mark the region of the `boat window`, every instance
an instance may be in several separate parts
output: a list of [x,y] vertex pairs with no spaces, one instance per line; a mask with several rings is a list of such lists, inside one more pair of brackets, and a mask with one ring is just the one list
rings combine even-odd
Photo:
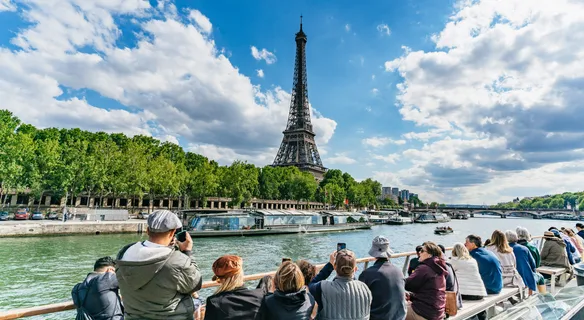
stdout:
[[[297,225],[301,224],[304,225],[308,224],[312,224],[314,220],[312,216],[265,216],[265,225]],[[318,220],[318,215],[317,218]]]
[[203,231],[208,230],[231,230],[252,229],[256,227],[256,222],[254,217],[247,217],[199,217],[194,219],[191,225],[194,229]]

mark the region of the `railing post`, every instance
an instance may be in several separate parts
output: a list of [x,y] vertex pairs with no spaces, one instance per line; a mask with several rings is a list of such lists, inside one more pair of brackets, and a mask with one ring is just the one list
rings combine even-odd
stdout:
[[409,264],[410,260],[410,256],[408,255],[405,260],[403,268],[402,267],[402,272],[404,275],[405,276],[407,275],[407,271]]

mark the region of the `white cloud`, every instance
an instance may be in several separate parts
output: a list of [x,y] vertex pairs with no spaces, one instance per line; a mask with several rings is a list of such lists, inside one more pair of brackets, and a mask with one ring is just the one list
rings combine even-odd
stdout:
[[202,32],[207,33],[211,33],[212,29],[212,25],[209,19],[200,12],[201,11],[195,10],[191,10],[189,16],[198,26]]
[[371,77],[372,80],[375,80],[376,77],[374,73]]
[[375,95],[379,93],[379,90],[377,88],[373,88],[371,91],[371,93]]
[[367,146],[378,147],[384,146],[388,144],[403,145],[407,142],[404,140],[396,140],[386,137],[369,137],[371,138],[366,138],[362,140],[362,143]]
[[348,33],[351,29],[351,28],[350,24],[346,24],[345,27],[345,29]]
[[[171,3],[161,1],[156,8],[150,6],[149,1],[135,0],[116,2],[109,0],[80,1],[64,0],[52,3],[42,0],[29,0],[30,6],[23,7],[21,15],[30,24],[17,32],[12,41],[18,50],[0,48],[0,99],[3,105],[24,121],[40,127],[80,127],[88,130],[150,135],[174,143],[179,139],[191,147],[229,162],[238,158],[261,164],[271,163],[282,138],[281,132],[286,127],[291,94],[278,87],[265,91],[239,72],[216,46],[202,18],[194,22],[188,18],[194,11],[187,12],[183,18]],[[311,108],[312,119],[318,145],[324,147],[334,134],[337,123]],[[138,43],[131,47],[117,48],[116,44],[121,32],[115,18],[124,15],[124,23],[132,23],[138,37]],[[83,97],[91,90],[118,103],[114,104],[101,101],[91,104]],[[96,53],[87,53],[87,48],[94,49]]]
[[260,60],[264,60],[268,64],[272,64],[276,62],[276,55],[271,52],[270,52],[264,48],[262,50],[258,50],[255,46],[251,46],[251,53],[254,58],[259,61]]
[[0,12],[5,11],[14,11],[16,10],[16,6],[10,1],[12,0],[0,0]]
[[368,112],[371,112],[372,110],[373,109],[369,106],[368,106],[364,109]]
[[[513,0],[503,1],[483,0],[479,1],[461,1],[444,29],[432,37],[436,45],[435,51],[414,51],[404,46],[404,56],[385,62],[386,71],[397,71],[404,79],[398,86],[399,111],[403,118],[429,131],[404,134],[404,138],[421,140],[442,139],[425,145],[420,149],[408,149],[402,154],[412,161],[414,167],[395,173],[405,185],[424,188],[426,192],[446,201],[463,202],[474,201],[492,203],[528,193],[537,194],[579,190],[573,179],[565,173],[554,171],[555,166],[562,166],[581,162],[584,157],[584,130],[582,126],[584,110],[584,94],[581,89],[584,84],[584,66],[581,62],[584,52],[581,44],[584,39],[584,2],[563,0],[552,3],[542,0],[531,1]],[[448,199],[455,189],[458,199]]]
[[387,24],[380,24],[377,26],[377,30],[383,35],[390,35],[391,33],[391,31]]
[[392,164],[395,164],[397,160],[401,159],[400,158],[400,155],[396,153],[392,153],[384,156],[382,155],[373,154],[372,153],[371,158],[382,161]]
[[357,162],[356,160],[342,153],[336,153],[335,156],[331,157],[327,157],[325,161],[326,163],[335,164],[353,164]]
[[257,69],[256,72],[258,77],[263,78],[264,76],[264,71],[261,69]]

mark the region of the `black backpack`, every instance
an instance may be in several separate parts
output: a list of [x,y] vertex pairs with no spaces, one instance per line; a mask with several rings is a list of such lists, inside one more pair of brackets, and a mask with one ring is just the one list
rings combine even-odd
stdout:
[[[79,283],[75,285],[72,291],[73,300],[77,308],[77,314],[75,320],[93,320],[90,314],[85,310],[84,306],[89,290],[91,286],[90,284],[95,279],[93,279],[85,286],[85,290],[81,289],[83,283]],[[82,291],[86,291],[83,294],[83,298],[81,298]]]

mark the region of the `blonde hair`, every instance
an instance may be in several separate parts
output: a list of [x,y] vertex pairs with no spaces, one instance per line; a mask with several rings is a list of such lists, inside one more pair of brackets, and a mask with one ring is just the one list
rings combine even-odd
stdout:
[[502,231],[498,230],[496,230],[492,233],[490,246],[493,246],[498,249],[496,250],[500,253],[512,253],[513,249],[509,246],[507,239],[505,235]]
[[304,285],[304,277],[301,270],[297,265],[290,261],[286,261],[279,267],[276,273],[274,278],[274,282],[276,289],[284,293],[291,293],[299,291]]
[[455,243],[452,252],[452,256],[455,257],[459,258],[461,260],[470,260],[471,258],[470,254],[467,248],[461,243]]
[[231,276],[222,278],[219,278],[218,281],[221,284],[215,292],[215,294],[217,294],[223,292],[233,291],[235,289],[243,286],[244,284],[244,276],[243,271],[235,273]]

